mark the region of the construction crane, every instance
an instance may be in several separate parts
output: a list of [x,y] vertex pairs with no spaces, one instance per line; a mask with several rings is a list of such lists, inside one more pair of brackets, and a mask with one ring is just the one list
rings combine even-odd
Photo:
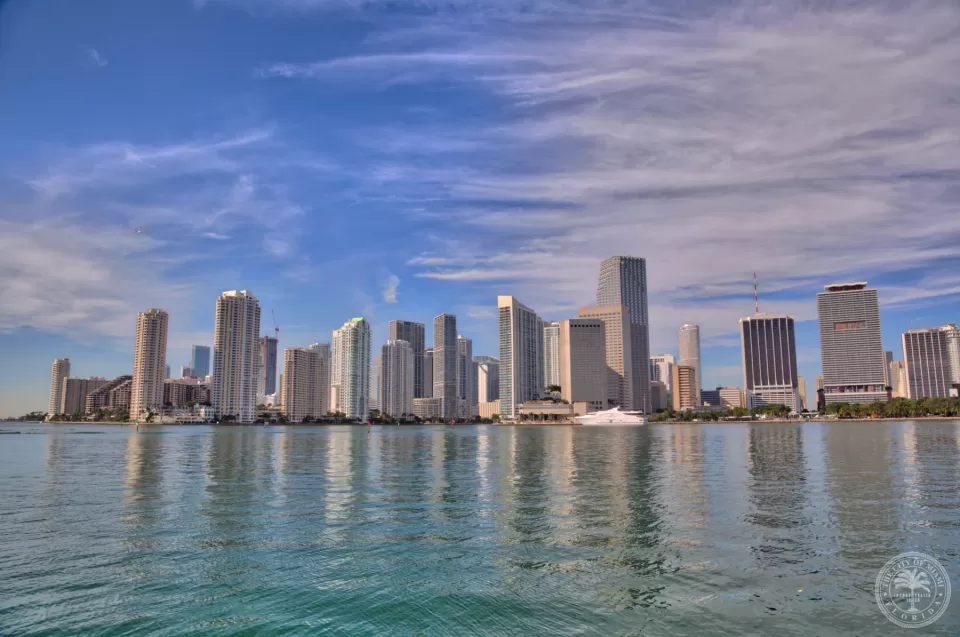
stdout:
[[275,313],[272,309],[271,312],[273,319],[274,326],[275,338],[278,342],[279,338],[279,333],[280,329],[278,324],[276,320]]

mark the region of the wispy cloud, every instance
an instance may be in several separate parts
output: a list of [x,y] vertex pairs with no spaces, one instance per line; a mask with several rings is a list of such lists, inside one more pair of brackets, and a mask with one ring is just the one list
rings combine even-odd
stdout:
[[397,289],[400,283],[400,278],[394,274],[390,273],[382,283],[382,298],[387,303],[394,304],[398,302],[397,295],[398,291]]
[[86,53],[88,58],[92,63],[98,67],[104,67],[108,65],[108,60],[100,54],[98,50],[94,48],[87,48]]

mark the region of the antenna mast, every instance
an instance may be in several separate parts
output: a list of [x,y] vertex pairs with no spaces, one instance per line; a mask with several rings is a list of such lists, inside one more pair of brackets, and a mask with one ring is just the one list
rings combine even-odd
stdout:
[[757,282],[757,275],[754,271],[754,282],[755,304],[755,311],[758,316],[759,313],[758,291]]
[[271,311],[274,325],[275,337],[276,340],[279,340],[279,333],[280,329],[278,324],[276,320],[275,313],[272,309]]

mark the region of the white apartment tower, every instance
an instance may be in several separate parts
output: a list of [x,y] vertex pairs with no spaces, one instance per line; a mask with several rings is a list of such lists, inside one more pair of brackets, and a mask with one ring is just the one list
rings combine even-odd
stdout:
[[500,366],[499,362],[496,358],[487,356],[478,356],[473,358],[476,365],[478,400],[478,404],[495,401],[499,400],[499,370]]
[[331,346],[327,343],[314,343],[309,346],[309,349],[317,353],[321,363],[320,374],[318,380],[318,389],[320,396],[320,407],[321,415],[325,415],[331,411],[330,402],[330,388]]
[[477,383],[472,351],[472,340],[458,334],[457,339],[457,383],[458,417],[468,419],[478,414],[477,395]]
[[604,321],[599,319],[573,319],[561,321],[558,326],[559,346],[559,360],[561,397],[570,403],[587,402],[592,410],[604,410],[607,405],[607,375],[605,333],[606,329]]
[[948,337],[950,327],[942,328],[910,330],[902,334],[902,339],[906,397],[914,400],[926,397],[949,397],[952,383],[951,379],[952,375]]
[[667,392],[672,392],[672,368],[676,363],[676,358],[671,354],[653,355],[650,359],[650,379],[664,383]]
[[410,343],[402,340],[390,340],[381,347],[380,402],[380,411],[385,415],[396,418],[406,414],[414,414],[415,373],[415,352]]
[[[629,309],[625,306],[617,305],[600,306],[579,308],[577,316],[581,319],[597,319],[603,322],[605,330],[605,345],[607,401],[608,407],[618,406],[626,410],[636,409],[637,401],[634,396],[636,367],[632,357],[635,349],[631,345],[631,322]],[[644,368],[649,376],[649,359],[643,358]],[[649,394],[649,381],[647,381],[647,394]]]
[[434,317],[433,377],[433,397],[440,399],[441,418],[448,421],[458,417],[457,358],[458,347],[456,329],[456,316],[448,314],[442,314]]
[[538,398],[542,390],[543,372],[543,358],[542,354],[543,340],[543,322],[537,314],[511,296],[498,296],[499,331],[500,389],[499,393],[500,407],[500,417],[505,420],[515,420],[518,414],[518,406],[528,400]]
[[48,416],[52,417],[61,413],[62,396],[64,379],[70,376],[70,360],[66,358],[56,358],[52,365],[51,372],[51,380],[48,409]]
[[740,326],[746,407],[750,409],[766,405],[782,404],[797,412],[802,409],[798,380],[794,318],[786,315],[759,314],[739,319]]
[[960,384],[960,329],[954,324],[949,324],[939,328],[946,336],[948,356],[950,362],[951,376],[950,380],[951,384]]
[[632,402],[625,405],[651,414],[649,366],[650,349],[649,340],[649,324],[646,263],[644,258],[626,256],[616,256],[604,260],[601,264],[597,290],[597,306],[621,305],[628,309],[630,322],[629,338],[624,341],[625,346],[629,346],[631,370],[630,377],[632,384],[630,391]]
[[[428,387],[425,384],[425,325],[421,323],[403,320],[390,320],[388,341],[407,341],[413,349],[415,365],[414,376],[414,389],[416,398],[432,396],[432,386]],[[431,371],[431,384],[432,382],[432,368]]]
[[702,389],[701,365],[700,356],[700,333],[699,326],[694,324],[684,324],[679,331],[679,360],[677,364],[690,367],[694,370],[694,386],[693,391],[697,404],[700,404],[699,395]]
[[368,398],[369,394],[369,387],[371,335],[369,323],[363,317],[356,317],[344,323],[342,327],[333,332],[332,370],[331,379],[332,394],[337,399],[333,410],[342,412],[350,419],[366,419],[369,414]]
[[867,288],[867,282],[853,282],[825,286],[825,291],[818,294],[817,298],[825,403],[859,403],[864,404],[887,400],[885,360],[881,337],[878,291],[874,288]]
[[560,386],[560,377],[559,358],[560,354],[559,347],[559,336],[560,324],[557,322],[544,323],[543,334],[544,380],[544,387],[548,387],[553,385]]
[[308,348],[297,347],[284,349],[284,371],[282,376],[283,412],[290,422],[299,423],[308,417],[313,419],[326,415],[324,392],[322,378],[324,362],[320,351]]
[[258,386],[259,339],[261,310],[257,298],[248,290],[230,290],[221,294],[216,303],[216,310],[211,393],[211,401],[213,409],[218,418],[231,417],[241,423],[252,423],[256,417],[256,397]]
[[159,410],[163,404],[164,380],[166,376],[166,355],[168,324],[169,319],[166,311],[159,309],[151,309],[138,314],[134,355],[133,376],[131,392],[130,419],[137,420],[144,417],[149,410]]

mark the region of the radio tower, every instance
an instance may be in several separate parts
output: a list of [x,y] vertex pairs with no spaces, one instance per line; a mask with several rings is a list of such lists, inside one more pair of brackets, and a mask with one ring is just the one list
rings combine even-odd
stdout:
[[759,314],[758,290],[757,285],[757,275],[754,271],[754,284],[755,306],[755,312],[758,316]]

